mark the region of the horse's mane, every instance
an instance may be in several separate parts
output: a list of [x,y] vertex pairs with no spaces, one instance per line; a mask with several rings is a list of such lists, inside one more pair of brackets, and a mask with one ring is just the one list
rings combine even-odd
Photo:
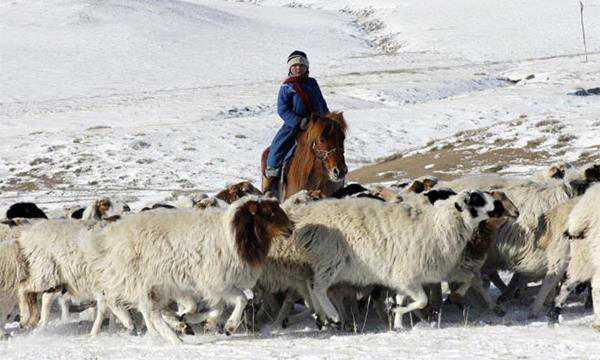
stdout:
[[325,131],[329,132],[332,130],[339,130],[344,137],[347,129],[347,125],[342,112],[330,112],[320,117],[312,115],[308,127],[305,132],[298,137],[298,144],[304,140],[306,144],[311,144],[319,138]]
[[347,125],[342,112],[331,112],[321,116],[312,115],[309,122],[307,129],[298,135],[297,146],[294,156],[299,161],[292,161],[290,171],[299,175],[298,178],[292,179],[288,178],[288,182],[293,181],[297,184],[306,184],[316,160],[315,154],[312,149],[312,144],[325,133],[325,137],[334,136],[340,136],[344,139],[347,129]]

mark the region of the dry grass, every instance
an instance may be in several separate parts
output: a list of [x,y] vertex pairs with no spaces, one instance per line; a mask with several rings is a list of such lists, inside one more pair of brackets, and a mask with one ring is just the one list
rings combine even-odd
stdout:
[[539,147],[539,146],[545,142],[547,138],[544,136],[531,140],[529,140],[526,145],[527,148],[532,149]]
[[555,125],[560,123],[560,121],[553,119],[546,119],[536,123],[535,126],[539,128],[549,126]]

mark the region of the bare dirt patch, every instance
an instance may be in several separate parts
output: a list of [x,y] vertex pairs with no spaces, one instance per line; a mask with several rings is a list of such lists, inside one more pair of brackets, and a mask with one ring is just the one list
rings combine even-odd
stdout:
[[[526,146],[519,147],[515,145],[517,139],[497,139],[493,141],[486,141],[490,136],[489,127],[456,133],[454,137],[426,144],[423,148],[407,153],[394,155],[374,164],[363,167],[353,171],[349,175],[349,180],[364,183],[384,182],[406,178],[413,178],[426,175],[432,175],[444,180],[450,180],[467,174],[478,173],[511,173],[506,170],[514,165],[527,166],[541,166],[548,165],[561,159],[564,151],[549,152],[538,148],[547,138],[542,137],[528,142]],[[589,148],[575,163],[582,164],[600,160],[600,152],[598,148]],[[576,137],[563,134],[559,140],[561,147],[567,147]]]

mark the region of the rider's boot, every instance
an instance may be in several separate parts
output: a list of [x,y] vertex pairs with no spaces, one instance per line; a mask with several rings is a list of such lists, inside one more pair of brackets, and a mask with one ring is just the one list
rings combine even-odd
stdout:
[[267,168],[265,174],[266,178],[265,179],[264,190],[265,188],[265,194],[268,194],[273,197],[279,199],[279,184],[280,180],[279,173],[278,169]]

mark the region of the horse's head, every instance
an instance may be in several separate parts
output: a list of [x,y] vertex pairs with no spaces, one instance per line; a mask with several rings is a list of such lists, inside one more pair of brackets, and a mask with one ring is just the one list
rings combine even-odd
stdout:
[[312,114],[308,127],[306,131],[307,135],[304,139],[314,154],[316,159],[322,163],[326,170],[331,181],[336,182],[343,181],[348,171],[345,161],[344,154],[344,142],[347,125],[341,112],[333,112],[320,117]]

